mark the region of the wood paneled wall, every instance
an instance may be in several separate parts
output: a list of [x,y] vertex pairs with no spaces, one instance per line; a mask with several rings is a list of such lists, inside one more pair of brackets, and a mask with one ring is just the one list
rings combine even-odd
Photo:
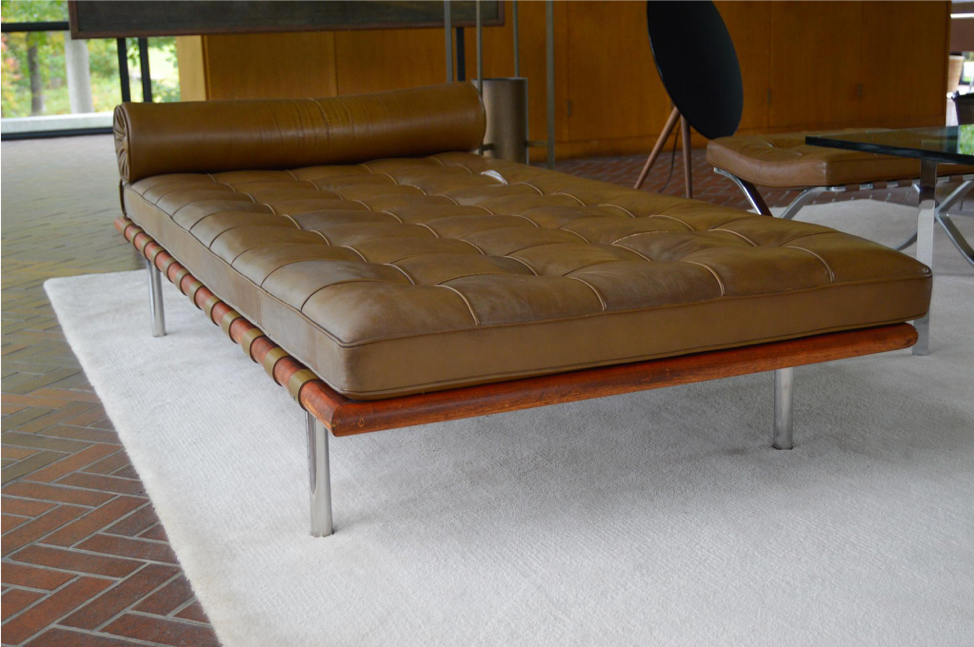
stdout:
[[[946,66],[950,29],[949,2],[865,2],[716,2],[737,48],[745,87],[745,103],[740,132],[822,129],[853,126],[904,127],[945,123]],[[179,39],[181,81],[187,98],[232,99],[323,97],[440,83],[445,77],[443,34],[441,29],[396,30],[205,36]],[[558,156],[646,152],[664,124],[671,105],[655,70],[645,26],[645,5],[640,2],[589,2],[555,2],[556,92],[556,134]],[[545,5],[539,1],[519,3],[522,74],[529,78],[531,138],[545,137]],[[484,28],[485,77],[513,75],[511,7],[507,4],[505,26]],[[469,28],[466,41],[466,78],[475,77],[475,36]]]

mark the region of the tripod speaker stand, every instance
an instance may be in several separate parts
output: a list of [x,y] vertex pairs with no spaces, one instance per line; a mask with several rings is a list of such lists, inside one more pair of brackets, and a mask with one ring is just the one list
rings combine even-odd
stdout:
[[649,155],[634,186],[635,190],[641,188],[649,171],[662,151],[676,124],[679,119],[681,129],[684,171],[687,198],[692,198],[692,149],[690,143],[690,124],[680,113],[678,108],[674,106],[659,137]]
[[686,196],[692,199],[692,152],[690,140],[691,127],[709,139],[733,135],[737,130],[743,111],[743,87],[739,64],[732,40],[718,11],[712,2],[651,2],[647,3],[647,23],[651,49],[661,81],[672,102],[673,108],[634,186],[639,190],[679,120],[682,143]]

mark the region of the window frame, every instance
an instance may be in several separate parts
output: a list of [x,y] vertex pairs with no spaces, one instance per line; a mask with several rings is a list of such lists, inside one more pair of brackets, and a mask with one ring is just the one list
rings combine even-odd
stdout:
[[[0,141],[12,140],[102,134],[111,134],[112,127],[98,127],[55,130],[45,130],[0,134]],[[0,32],[5,33],[57,32],[70,32],[69,21],[39,21],[37,22],[0,22]],[[122,102],[131,102],[131,84],[128,65],[128,44],[126,38],[115,38],[118,56],[119,78]],[[144,37],[137,38],[142,79],[143,102],[152,102],[152,91],[148,52],[148,39]]]

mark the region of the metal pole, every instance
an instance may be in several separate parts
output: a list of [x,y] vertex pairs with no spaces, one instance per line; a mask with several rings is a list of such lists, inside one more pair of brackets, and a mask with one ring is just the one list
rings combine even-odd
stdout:
[[143,102],[152,102],[152,95],[151,76],[149,62],[149,52],[148,39],[143,37],[138,39],[141,72],[142,80]]
[[554,5],[553,0],[546,0],[546,47],[547,51],[546,60],[547,88],[547,167],[553,170],[555,166],[555,98],[554,45]]
[[456,79],[461,82],[466,80],[466,75],[465,68],[466,64],[465,57],[465,31],[463,27],[458,27],[455,29],[456,37]]
[[518,5],[518,0],[512,0],[512,13],[513,35],[514,61],[514,77],[520,77],[519,41]]
[[453,60],[453,42],[451,12],[451,4],[450,0],[444,0],[444,23],[445,43],[446,65],[446,80],[448,84],[454,81]]
[[483,68],[482,45],[482,31],[481,8],[480,0],[476,0],[475,4],[476,18],[476,53],[477,75],[477,86],[478,92],[483,93]]
[[117,38],[117,45],[118,65],[121,90],[121,96],[122,102],[131,102],[131,92],[127,53],[127,42],[125,38]]

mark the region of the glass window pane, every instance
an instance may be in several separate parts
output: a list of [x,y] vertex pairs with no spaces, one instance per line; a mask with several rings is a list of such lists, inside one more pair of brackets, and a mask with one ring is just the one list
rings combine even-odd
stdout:
[[[149,70],[152,83],[152,101],[156,103],[165,102],[178,102],[180,98],[178,68],[175,37],[153,37],[148,39],[149,51]],[[132,102],[143,102],[142,77],[138,40],[131,37],[128,41],[128,55]]]
[[[127,50],[127,56],[129,72],[131,97],[131,101],[136,102],[142,102],[143,100],[139,46],[137,38],[126,38]],[[150,76],[151,74],[151,60],[150,62]]]
[[4,22],[41,22],[68,21],[67,1],[63,0],[3,0],[0,6]]
[[178,102],[180,98],[179,76],[175,37],[156,37],[148,39],[150,50],[150,74],[152,81],[152,88],[153,102]]
[[[3,132],[18,132],[111,126],[111,112],[121,100],[116,43],[112,39],[72,40],[67,31],[51,32],[10,32],[2,34],[2,106]],[[10,119],[33,119],[31,124],[10,121]],[[61,115],[74,115],[74,117],[58,119]]]

